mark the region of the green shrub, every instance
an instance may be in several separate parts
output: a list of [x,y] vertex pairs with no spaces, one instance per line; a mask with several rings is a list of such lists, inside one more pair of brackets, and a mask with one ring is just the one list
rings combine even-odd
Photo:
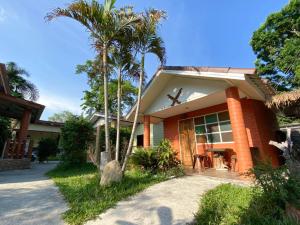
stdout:
[[145,148],[139,148],[135,150],[131,157],[131,163],[136,166],[139,166],[146,170],[153,172],[157,171],[158,167],[158,155],[156,150],[151,148],[143,149]]
[[285,208],[286,203],[289,203],[299,208],[300,208],[300,180],[298,174],[291,174],[286,166],[282,166],[274,169],[270,163],[261,163],[253,168],[251,172],[255,175],[257,185],[262,188],[266,199],[282,209],[286,209]]
[[195,220],[196,224],[203,225],[280,225],[296,225],[296,222],[286,217],[283,210],[279,208],[266,197],[262,189],[255,187],[245,187],[229,184],[223,184],[205,193],[201,200],[200,208],[196,215]]
[[39,144],[37,148],[38,152],[38,158],[39,162],[42,162],[48,159],[49,156],[55,156],[57,152],[57,140],[50,138],[42,138],[39,142]]
[[164,171],[162,172],[170,171],[172,169],[174,173],[179,174],[179,175],[183,173],[183,168],[179,166],[179,162],[176,157],[176,153],[173,151],[169,140],[165,139],[163,140],[162,140],[158,147],[154,148],[139,148],[132,154],[131,159],[131,163],[136,166],[139,166],[146,170],[150,170],[152,172],[159,172]]
[[90,122],[82,117],[73,116],[66,121],[62,130],[61,137],[62,135],[62,149],[63,147],[62,156],[62,161],[69,164],[81,164],[86,162],[87,154],[87,150],[89,143],[93,140],[94,136],[93,132],[94,132],[92,125]]
[[179,162],[177,158],[176,157],[176,152],[173,151],[170,141],[166,139],[163,139],[160,144],[157,148],[158,156],[158,165],[161,170],[167,170],[171,168],[176,167],[179,165]]

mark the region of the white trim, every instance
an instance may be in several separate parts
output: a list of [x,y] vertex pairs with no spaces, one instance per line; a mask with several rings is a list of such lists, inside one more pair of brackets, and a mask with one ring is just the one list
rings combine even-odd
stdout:
[[245,74],[241,73],[229,73],[211,72],[205,72],[191,71],[185,70],[187,71],[169,70],[162,70],[161,73],[168,74],[189,76],[203,77],[212,78],[224,79],[239,80],[245,80]]

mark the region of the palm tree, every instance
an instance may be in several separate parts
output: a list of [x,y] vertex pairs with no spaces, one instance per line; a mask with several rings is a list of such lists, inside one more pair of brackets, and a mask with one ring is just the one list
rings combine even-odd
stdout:
[[72,3],[65,9],[57,8],[47,15],[46,18],[49,21],[57,17],[62,17],[60,16],[68,17],[77,21],[83,25],[89,32],[94,46],[97,51],[101,67],[101,74],[103,75],[104,91],[104,102],[105,124],[105,149],[108,154],[108,161],[111,161],[111,154],[109,130],[108,93],[108,72],[107,68],[108,66],[107,61],[110,48],[114,43],[118,35],[127,30],[132,30],[134,23],[138,21],[138,18],[132,13],[125,17],[119,13],[120,11],[115,9],[114,5],[117,0],[105,0],[104,4],[99,4],[96,0],[92,0],[91,2],[83,0],[79,0]]
[[39,92],[36,86],[32,83],[23,77],[30,77],[29,73],[25,70],[17,66],[18,65],[14,62],[8,62],[6,65],[9,87],[10,87],[11,93],[13,96],[21,98],[30,100],[35,101],[37,100],[39,96]]
[[165,18],[165,12],[153,9],[148,9],[142,16],[142,20],[138,23],[134,33],[134,40],[135,48],[137,52],[140,56],[140,67],[139,84],[138,95],[137,99],[135,115],[132,129],[131,136],[129,142],[128,147],[122,168],[122,172],[124,173],[126,168],[127,162],[131,154],[132,150],[133,141],[136,129],[137,122],[140,109],[140,104],[143,86],[145,73],[144,69],[145,63],[145,56],[147,53],[151,53],[157,56],[161,63],[161,64],[165,64],[165,51],[164,42],[158,34],[158,26],[161,19]]
[[118,162],[119,158],[120,146],[120,119],[122,112],[121,106],[122,98],[122,87],[124,78],[126,77],[130,79],[132,78],[136,78],[138,73],[138,69],[139,65],[135,62],[134,56],[132,54],[132,50],[130,44],[130,36],[124,34],[118,42],[118,45],[113,49],[112,54],[112,58],[113,64],[116,70],[117,76],[117,81],[118,85],[117,92],[117,119],[116,142],[116,154],[115,158]]

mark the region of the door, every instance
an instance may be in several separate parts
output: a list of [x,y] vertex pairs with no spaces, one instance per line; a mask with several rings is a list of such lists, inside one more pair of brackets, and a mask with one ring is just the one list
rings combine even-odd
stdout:
[[195,136],[194,123],[193,119],[185,119],[187,120],[183,120],[179,121],[180,144],[181,150],[181,158],[184,166],[192,166],[193,164],[193,155],[195,154],[196,150]]

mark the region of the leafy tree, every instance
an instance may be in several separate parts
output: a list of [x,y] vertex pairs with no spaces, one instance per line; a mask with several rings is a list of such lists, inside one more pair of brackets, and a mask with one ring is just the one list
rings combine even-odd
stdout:
[[290,0],[289,4],[282,9],[281,11],[271,14],[258,30],[254,32],[251,42],[251,45],[257,57],[256,63],[256,67],[259,75],[270,80],[273,85],[279,90],[286,90],[298,87],[300,87],[300,8],[300,0]]
[[48,117],[49,122],[50,121],[63,123],[75,115],[71,112],[66,110],[64,111],[63,111],[59,113],[54,113],[52,116]]
[[11,94],[16,97],[17,97],[30,100],[35,101],[37,100],[39,96],[39,92],[36,86],[32,83],[23,77],[30,77],[29,73],[25,70],[17,66],[18,65],[14,62],[10,62],[6,64],[6,65],[8,80],[9,85],[11,90]]
[[[100,4],[95,0],[89,1],[81,0],[77,0],[64,9],[58,8],[49,13],[46,18],[50,20],[61,16],[70,18],[75,20],[82,24],[89,32],[95,48],[98,54],[99,63],[102,77],[103,77],[104,95],[105,133],[106,150],[109,162],[111,153],[109,135],[109,125],[108,96],[108,83],[109,79],[108,72],[108,57],[110,48],[111,48],[116,40],[117,36],[126,30],[132,30],[134,24],[138,20],[132,12],[128,12],[128,16],[124,16],[118,12],[120,11],[115,9],[115,4],[116,0],[105,0],[104,4]],[[126,11],[122,11],[122,13],[127,13]]]
[[58,146],[57,145],[57,140],[56,140],[52,138],[44,138],[39,141],[38,150],[38,158],[39,162],[42,162],[48,159],[49,156],[54,156],[56,155]]
[[87,120],[81,116],[80,117],[76,116],[71,116],[65,123],[63,128],[61,129],[62,145],[63,150],[62,155],[62,159],[65,163],[74,164],[80,164],[86,161],[87,154],[87,150],[88,146],[94,138],[94,133],[93,135],[94,130],[92,124]]
[[123,174],[125,171],[126,165],[130,155],[132,151],[133,141],[135,133],[140,107],[141,98],[144,80],[145,71],[145,58],[146,54],[151,53],[158,57],[162,65],[165,63],[165,51],[164,42],[158,34],[158,26],[161,20],[161,19],[165,18],[165,12],[153,9],[150,9],[141,15],[141,20],[137,25],[133,36],[135,49],[136,49],[137,53],[140,57],[140,61],[139,86],[138,93],[137,102],[135,106],[135,115],[132,130],[131,136],[129,142],[127,151],[124,162],[122,168]]
[[[89,115],[96,111],[100,112],[104,111],[104,96],[103,79],[98,79],[101,75],[97,69],[97,65],[98,61],[87,60],[85,64],[81,65],[77,65],[76,72],[78,74],[83,74],[83,73],[87,74],[88,80],[88,84],[91,89],[84,91],[84,94],[82,107]],[[122,86],[122,96],[121,111],[122,113],[127,109],[132,107],[134,103],[136,94],[138,89],[128,80],[124,80]],[[109,106],[109,111],[113,114],[117,114],[117,98],[118,80],[111,78],[108,84]]]

